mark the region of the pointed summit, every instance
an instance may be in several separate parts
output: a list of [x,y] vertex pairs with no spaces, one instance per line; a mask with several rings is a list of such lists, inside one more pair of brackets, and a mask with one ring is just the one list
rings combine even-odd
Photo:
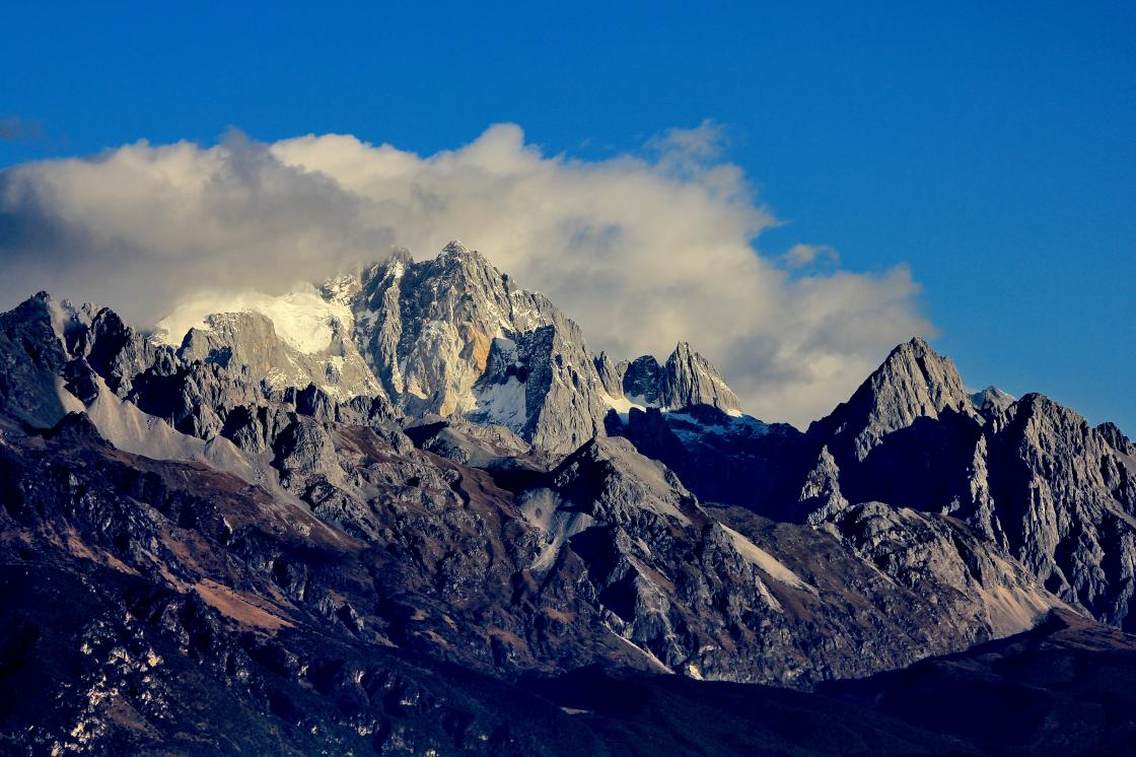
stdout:
[[995,386],[991,385],[981,391],[971,394],[970,399],[975,408],[985,416],[989,417],[1003,413],[1014,403],[1016,398]]
[[713,406],[727,412],[740,412],[741,406],[736,395],[725,382],[720,372],[705,358],[691,348],[688,342],[680,341],[665,363],[661,366],[653,355],[644,355],[631,362],[623,375],[623,388],[625,396],[634,403],[674,410],[700,405]]
[[602,351],[594,361],[596,369],[605,392],[613,399],[624,398],[623,379],[630,365],[625,361],[616,361]]
[[663,375],[661,366],[653,355],[643,355],[630,362],[622,377],[622,386],[624,395],[633,403],[649,406],[659,406],[664,405],[662,394]]
[[1111,447],[1117,451],[1132,457],[1136,457],[1136,446],[1121,430],[1114,422],[1104,422],[1097,426],[1095,430]]
[[935,352],[925,340],[919,337],[915,337],[896,347],[876,372],[871,375],[861,390],[866,387],[881,401],[896,401],[895,409],[908,421],[923,415],[934,416],[945,407],[959,407],[963,405],[966,394],[956,367],[950,359]]
[[34,427],[47,428],[52,426],[67,412],[60,401],[55,384],[62,367],[69,357],[65,351],[62,336],[62,318],[58,316],[58,307],[46,292],[40,292],[6,313],[0,314],[0,410]]
[[[446,244],[435,258],[427,260],[413,267],[422,277],[437,280],[440,284],[444,280],[447,286],[456,287],[487,297],[490,290],[502,289],[506,290],[510,288],[509,277],[496,268],[480,251],[471,248],[456,239]],[[408,263],[401,267],[408,269],[413,266]]]
[[603,427],[602,384],[578,326],[560,311],[541,293],[526,291],[492,265],[481,253],[453,240],[435,258],[414,263],[408,256],[392,260],[365,275],[360,294],[353,303],[354,338],[368,363],[392,399],[406,414],[460,415],[482,423],[503,425],[544,449],[570,451]]
[[688,342],[680,341],[668,359],[665,368],[667,405],[674,408],[681,408],[699,405],[711,405],[725,411],[740,411],[741,405],[739,399],[726,383],[720,372],[702,355],[692,350]]
[[3,314],[4,320],[10,323],[22,322],[35,323],[46,326],[62,336],[63,330],[61,325],[65,315],[62,308],[47,291],[41,290],[17,305],[14,309]]
[[831,447],[853,453],[858,460],[863,460],[871,450],[887,434],[909,426],[921,417],[938,418],[944,410],[973,415],[972,403],[952,360],[935,352],[923,338],[915,337],[893,349],[878,369],[865,380],[847,402],[840,405],[827,417],[813,423],[809,430],[809,434],[829,438]]
[[487,259],[480,251],[471,248],[458,240],[452,240],[443,247],[435,260],[441,265],[450,265],[457,264],[463,267],[471,267],[487,269],[497,276],[502,275]]
[[446,244],[441,251],[441,255],[446,256],[453,256],[469,254],[473,251],[460,241],[455,239]]

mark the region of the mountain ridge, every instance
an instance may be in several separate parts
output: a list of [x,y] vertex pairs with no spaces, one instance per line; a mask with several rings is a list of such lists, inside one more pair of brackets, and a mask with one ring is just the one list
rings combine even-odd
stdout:
[[[627,379],[605,363],[605,378],[578,325],[560,311],[543,294],[522,289],[478,252],[453,240],[434,258],[418,262],[404,249],[355,273],[333,277],[314,288],[328,305],[324,311],[300,293],[276,298],[236,296],[237,310],[191,315],[183,313],[162,320],[160,339],[179,347],[187,359],[241,363],[279,389],[312,383],[340,399],[383,391],[407,414],[467,415],[481,422],[502,424],[532,443],[564,454],[601,430],[607,408],[658,405],[672,410],[705,403],[740,413],[740,403],[714,366],[681,341],[656,376],[650,399],[626,397]],[[520,342],[525,360],[509,381],[508,351]],[[180,339],[171,331],[173,323],[195,322]],[[272,318],[288,320],[288,327],[278,338]],[[306,315],[295,319],[286,316],[291,302]],[[553,389],[564,383],[572,390],[559,399]],[[539,386],[527,386],[527,375],[536,372]],[[494,357],[495,377],[486,374]],[[298,326],[307,323],[314,337]],[[239,311],[242,302],[251,310]]]
[[[453,243],[436,259],[416,263],[407,253],[322,285],[318,297],[336,310],[313,319],[329,341],[285,339],[265,315],[224,316],[173,345],[150,338],[107,309],[58,303],[42,292],[0,317],[0,533],[12,556],[0,566],[0,580],[19,601],[1,608],[0,654],[33,698],[60,697],[57,711],[0,713],[0,736],[22,733],[45,751],[134,749],[168,740],[192,719],[154,669],[167,665],[190,681],[205,707],[249,722],[244,736],[220,723],[207,729],[211,752],[233,743],[335,752],[413,748],[509,753],[550,751],[540,741],[572,727],[565,711],[526,700],[527,682],[580,672],[588,682],[628,675],[648,692],[672,691],[653,676],[816,691],[836,682],[910,668],[920,660],[1043,629],[1055,613],[1093,630],[1099,622],[1129,631],[1136,547],[1136,449],[1115,425],[1090,426],[1075,412],[1037,395],[968,394],[954,365],[919,338],[898,346],[846,401],[804,431],[745,416],[717,370],[683,342],[662,365],[650,355],[628,362],[589,352],[578,326],[541,295],[522,290],[479,254]],[[45,597],[76,595],[86,619],[68,618]],[[362,394],[352,392],[348,357],[373,379]],[[505,722],[513,707],[540,714],[534,722]],[[1123,633],[1097,637],[1127,654]],[[35,656],[68,661],[37,673]],[[34,575],[45,576],[43,602],[35,598]]]

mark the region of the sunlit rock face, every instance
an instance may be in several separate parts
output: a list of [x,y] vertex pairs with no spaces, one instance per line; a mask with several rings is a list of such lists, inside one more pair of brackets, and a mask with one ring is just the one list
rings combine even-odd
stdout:
[[156,340],[179,348],[183,358],[239,368],[277,390],[311,383],[336,399],[384,394],[407,416],[464,416],[479,423],[504,426],[544,450],[565,454],[602,430],[606,409],[654,406],[675,410],[705,403],[737,415],[741,405],[718,371],[684,341],[662,366],[648,355],[630,364],[592,355],[577,324],[556,308],[544,295],[522,289],[477,252],[453,241],[435,258],[417,262],[401,250],[384,262],[278,297],[249,294],[207,304],[218,312],[201,312],[202,300],[181,307],[160,323]]
[[871,500],[949,514],[964,521],[1022,563],[1053,592],[1105,622],[1128,628],[1136,627],[1132,603],[1136,555],[1136,463],[1131,442],[1111,423],[1092,428],[1078,413],[1036,393],[1017,399],[993,387],[968,395],[952,362],[916,339],[897,348],[848,401],[808,429],[808,438],[821,452],[801,499],[813,520],[840,507],[839,502]]
[[[107,308],[58,303],[42,292],[0,317],[0,536],[10,558],[0,566],[0,701],[0,742],[32,746],[32,752],[245,751],[261,753],[425,752],[542,753],[568,735],[594,752],[629,746],[596,724],[597,689],[630,684],[647,703],[681,694],[682,713],[716,695],[731,706],[685,726],[672,751],[689,748],[691,736],[719,751],[739,745],[710,728],[724,718],[754,726],[752,698],[831,715],[834,699],[805,691],[900,668],[905,682],[927,675],[942,692],[938,663],[917,661],[1011,636],[993,655],[1046,646],[1058,665],[1108,649],[1112,665],[1136,655],[1136,645],[1094,621],[1129,629],[1136,558],[1136,446],[1113,424],[1091,427],[1076,413],[1036,394],[1016,399],[993,388],[969,394],[952,363],[918,338],[897,347],[851,398],[806,431],[745,416],[719,372],[683,342],[663,364],[648,355],[629,363],[589,352],[579,328],[541,295],[519,289],[481,256],[456,244],[420,264],[406,256],[281,297],[243,296],[215,312],[179,312],[155,335],[133,329]],[[918,733],[887,719],[861,734],[865,749],[993,747],[973,734]],[[947,674],[963,698],[1007,674],[981,646]],[[864,704],[842,722],[863,729],[892,688],[885,679],[865,682]],[[658,718],[620,709],[620,728],[657,726]],[[704,688],[709,680],[794,688]],[[1045,717],[1091,722],[1055,707]]]
[[603,423],[602,384],[579,327],[556,308],[544,295],[519,288],[508,276],[498,271],[479,253],[453,241],[434,259],[416,263],[406,254],[398,254],[385,263],[366,269],[346,296],[355,317],[355,339],[377,377],[401,409],[408,414],[466,415],[478,422],[503,425],[545,449],[567,452],[593,436]]
[[[597,364],[606,375],[605,386],[613,396],[625,398],[632,405],[678,410],[698,405],[711,406],[733,414],[740,414],[741,408],[740,402],[717,369],[703,356],[692,349],[688,342],[680,342],[664,363],[660,365],[654,356],[644,355],[627,364],[612,364],[607,359]],[[618,393],[610,389],[612,385],[619,386]]]

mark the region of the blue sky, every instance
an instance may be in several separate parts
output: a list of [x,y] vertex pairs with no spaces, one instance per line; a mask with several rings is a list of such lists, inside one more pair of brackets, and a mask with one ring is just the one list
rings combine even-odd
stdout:
[[494,122],[515,121],[547,152],[599,158],[635,150],[660,131],[712,120],[726,129],[728,158],[740,165],[784,226],[761,234],[756,246],[774,254],[799,241],[833,246],[850,270],[878,271],[906,261],[922,288],[922,309],[941,331],[935,345],[955,358],[969,384],[995,383],[1014,393],[1039,390],[1099,421],[1109,418],[1136,432],[1136,394],[1129,389],[1136,364],[1136,11],[1131,3],[955,3],[935,5],[831,2],[763,8],[749,2],[692,11],[687,4],[535,6],[517,7],[485,3],[417,10],[251,3],[239,11],[154,12],[146,4],[6,5],[0,12],[6,39],[0,53],[0,167],[40,157],[87,154],[135,140],[215,142],[232,125],[265,142],[311,132],[341,132],[423,153],[461,146]]

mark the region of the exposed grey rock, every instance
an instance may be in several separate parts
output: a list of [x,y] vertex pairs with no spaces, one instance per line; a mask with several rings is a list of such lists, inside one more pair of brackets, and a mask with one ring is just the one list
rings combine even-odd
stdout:
[[416,263],[405,252],[363,272],[357,295],[350,300],[356,316],[356,338],[369,362],[398,405],[408,414],[466,415],[477,422],[506,426],[543,450],[569,452],[602,429],[601,381],[578,326],[558,311],[544,295],[525,291],[488,263],[482,255],[455,242],[448,245],[436,259]]
[[127,398],[148,414],[161,418],[181,432],[207,440],[221,433],[230,409],[240,406],[254,406],[261,401],[262,394],[258,382],[253,382],[247,370],[230,371],[216,363],[193,362],[188,364],[181,363],[171,370],[161,367],[144,371],[132,379],[132,390]]
[[99,375],[111,391],[123,397],[130,392],[134,376],[153,365],[169,365],[172,353],[149,343],[135,330],[125,325],[113,311],[91,305],[76,307],[67,301],[57,302],[45,292],[41,292],[0,318],[0,395],[11,412],[36,427],[51,426],[69,410],[67,395],[59,395],[61,379],[70,383],[74,393],[90,401],[96,395],[92,376]]
[[633,360],[623,374],[623,394],[636,404],[677,410],[699,405],[712,406],[727,412],[740,412],[740,403],[736,395],[726,384],[719,371],[700,354],[692,350],[687,342],[679,342],[663,366],[652,356],[646,355]]
[[808,520],[810,524],[817,525],[833,518],[838,513],[848,507],[849,503],[841,492],[839,482],[839,470],[827,447],[822,447],[816,463],[812,470],[807,474],[799,496],[799,502],[809,513]]
[[1014,404],[1007,412],[1006,425],[989,434],[986,477],[994,507],[975,517],[988,519],[990,530],[1003,535],[1007,548],[1062,598],[1090,609],[1101,620],[1127,628],[1136,627],[1132,611],[1136,555],[1136,458],[1115,448],[1116,438],[1093,428],[1078,414],[1038,394],[1029,394]]
[[108,387],[119,396],[126,397],[131,391],[133,378],[160,361],[168,365],[172,357],[169,349],[155,344],[124,323],[118,315],[108,308],[97,308],[88,304],[77,308],[65,302],[64,307],[69,316],[64,326],[64,338],[71,356],[84,358],[96,373],[102,376]]
[[405,432],[413,441],[416,447],[464,465],[488,469],[508,465],[532,454],[532,447],[511,430],[503,426],[476,424],[459,417],[442,418],[438,416],[428,416],[408,427]]
[[624,390],[623,386],[624,376],[628,370],[630,364],[626,361],[615,361],[604,352],[601,352],[599,356],[595,358],[596,369],[605,392],[611,397],[616,399],[624,397]]
[[623,394],[636,404],[657,407],[663,403],[663,370],[653,355],[645,355],[631,361],[623,376]]
[[827,417],[814,423],[809,430],[809,435],[825,439],[837,462],[842,464],[845,457],[851,456],[861,463],[884,437],[895,431],[911,427],[916,420],[922,418],[936,419],[945,410],[964,415],[972,413],[970,398],[952,361],[938,354],[922,339],[915,338],[895,348],[880,367],[863,383],[846,403],[842,403]]
[[[472,425],[460,415],[398,430],[396,410],[379,397],[338,401],[319,386],[269,388],[248,368],[155,353],[155,364],[130,379],[129,397],[122,401],[86,359],[61,352],[56,378],[85,397],[94,387],[87,413],[114,450],[75,430],[0,445],[0,459],[22,483],[19,508],[32,491],[43,513],[74,506],[99,508],[82,527],[94,546],[174,593],[204,591],[236,623],[286,624],[381,646],[499,678],[554,673],[598,663],[712,679],[809,687],[829,678],[865,675],[1026,628],[1044,608],[1062,604],[999,547],[942,515],[849,505],[815,519],[815,527],[768,521],[742,510],[701,505],[677,473],[639,453],[627,439],[596,437],[594,426],[572,426],[580,417],[597,424],[598,408],[571,404],[602,393],[602,383],[576,332],[550,325],[495,338],[473,397],[486,397],[495,385],[523,388],[524,430],[545,445],[575,436],[583,444],[551,468],[511,431]],[[754,470],[774,471],[770,449],[801,443],[801,438],[705,404],[679,412],[630,412],[628,423],[661,423],[660,438],[679,440],[683,449],[741,449]],[[843,470],[821,456],[822,466],[790,496],[834,500],[843,494]],[[36,472],[59,461],[83,496],[55,489],[61,479]],[[741,480],[736,458],[726,458],[722,471]],[[231,450],[239,459],[210,457],[207,450]],[[59,335],[49,323],[47,343]]]
[[981,391],[971,395],[971,400],[974,406],[984,417],[991,418],[1004,413],[1015,401],[1014,397],[994,386],[989,386]]
[[[1136,464],[1129,442],[1115,426],[1092,428],[1076,413],[1036,393],[1015,400],[993,388],[967,398],[954,366],[917,339],[898,347],[847,403],[808,429],[811,442],[832,449],[842,495],[853,502],[880,500],[892,505],[953,514],[1024,564],[1047,587],[1073,606],[1085,608],[1101,621],[1132,628],[1131,609],[1136,563]],[[814,500],[804,506],[816,510],[809,520],[824,519],[825,505]]]
[[319,422],[309,416],[296,416],[274,440],[274,463],[283,473],[286,481],[294,477],[302,480],[317,474],[338,480],[342,474],[337,457],[335,447],[328,433]]
[[465,415],[476,422],[502,425],[514,431],[540,449],[563,453],[570,452],[601,432],[607,408],[601,400],[602,388],[591,358],[583,346],[582,336],[574,323],[566,322],[563,328],[551,325],[515,335],[514,339],[494,338],[485,372],[473,388],[474,405]]
[[50,428],[68,412],[59,394],[60,374],[69,357],[61,338],[63,313],[47,292],[40,292],[0,317],[0,401],[6,414],[18,421],[39,428]]
[[662,401],[666,407],[678,409],[699,405],[710,405],[725,411],[740,411],[741,405],[736,395],[726,384],[719,371],[700,354],[692,350],[687,342],[679,342],[667,361],[665,368]]
[[[848,670],[845,653],[827,643],[817,646],[818,622],[827,628],[819,636],[851,644],[862,666],[909,655],[912,648],[944,648],[1028,628],[1051,607],[1063,606],[1021,566],[960,525],[937,516],[898,513],[885,505],[849,518],[842,509],[816,533],[807,527],[785,524],[775,527],[738,511],[706,510],[665,467],[642,458],[624,439],[595,439],[547,474],[546,489],[531,489],[521,510],[545,537],[532,568],[550,582],[581,559],[610,629],[635,645],[653,664],[695,676],[741,680],[777,680],[787,684]],[[844,548],[857,557],[836,556]],[[883,578],[893,569],[898,578]],[[766,629],[757,635],[744,629]]]
[[405,252],[362,272],[358,296],[351,300],[356,319],[355,337],[370,365],[396,402],[409,414],[437,413],[444,416],[473,409],[472,387],[486,369],[493,338],[511,337],[549,324],[565,328],[567,320],[544,295],[519,289],[509,278],[492,267],[481,254],[453,241],[434,259],[415,263]]
[[[106,309],[53,304],[44,294],[0,317],[0,517],[14,540],[50,565],[69,565],[79,557],[138,583],[116,617],[167,617],[138,597],[169,596],[183,619],[190,597],[214,614],[204,626],[163,619],[171,650],[265,637],[333,639],[367,653],[397,645],[400,655],[504,681],[601,665],[711,679],[808,687],[832,678],[867,675],[1027,629],[1055,607],[1130,628],[1136,557],[1136,449],[1114,425],[1092,428],[1074,413],[1036,394],[1016,400],[994,389],[968,396],[954,366],[919,339],[898,347],[848,401],[804,433],[744,416],[718,371],[682,342],[662,367],[649,355],[629,365],[590,355],[578,327],[538,294],[523,292],[476,253],[454,244],[434,260],[416,264],[407,256],[324,285],[322,297],[351,311],[323,353],[304,353],[279,337],[271,320],[253,313],[215,315],[177,351],[156,345]],[[318,655],[292,647],[273,653],[276,675],[319,697],[332,690]],[[227,686],[238,687],[254,656],[234,643],[215,663]],[[343,393],[355,379],[326,367],[348,365],[374,383],[360,394]],[[706,501],[739,502],[785,523]],[[330,674],[358,687],[362,668]],[[627,399],[653,406],[607,412]],[[223,623],[258,631],[227,636]]]
[[1120,454],[1132,457],[1136,457],[1136,445],[1121,431],[1117,425],[1111,422],[1104,422],[1096,427],[1097,433],[1115,450]]
[[691,518],[704,519],[695,499],[682,485],[678,478],[664,466],[639,454],[628,441],[618,438],[598,438],[590,440],[549,474],[555,490],[563,497],[575,503],[598,520],[630,528],[638,533],[647,528],[667,528],[668,521],[687,523]]
[[254,312],[212,314],[206,317],[207,329],[193,328],[186,334],[179,352],[180,357],[186,362],[199,361],[236,369],[244,367],[258,380],[263,379],[274,389],[281,390],[291,387],[305,387],[313,383],[342,400],[361,395],[372,396],[382,394],[382,389],[356,348],[349,332],[337,320],[331,324],[332,340],[328,347],[316,353],[305,353],[291,346],[278,336],[274,324],[267,316]]
[[936,591],[937,601],[957,604],[949,614],[974,615],[963,624],[985,626],[993,637],[1003,636],[1032,626],[1050,610],[1062,606],[1055,597],[1044,589],[1033,575],[1019,563],[1005,557],[994,543],[975,536],[959,523],[943,517],[873,502],[839,509],[817,525],[833,533],[863,558],[901,584],[911,588],[934,585],[957,588],[959,593]]
[[[323,282],[318,291],[329,307],[324,320],[332,334],[331,346],[315,352],[299,351],[295,325],[311,319],[308,310],[289,323],[289,342],[280,337],[270,317],[253,311],[207,315],[204,327],[189,330],[179,352],[182,360],[217,364],[236,372],[246,368],[251,381],[264,380],[273,392],[313,384],[339,399],[388,394],[399,411],[411,417],[462,415],[482,424],[504,425],[545,451],[565,454],[604,429],[603,418],[609,405],[624,407],[625,393],[643,404],[679,409],[705,404],[736,413],[739,403],[716,369],[682,342],[662,367],[649,355],[630,365],[591,355],[579,328],[540,293],[524,291],[477,252],[453,241],[434,259],[416,263],[404,249],[383,263]],[[288,307],[312,308],[283,302],[262,306],[275,317]]]

